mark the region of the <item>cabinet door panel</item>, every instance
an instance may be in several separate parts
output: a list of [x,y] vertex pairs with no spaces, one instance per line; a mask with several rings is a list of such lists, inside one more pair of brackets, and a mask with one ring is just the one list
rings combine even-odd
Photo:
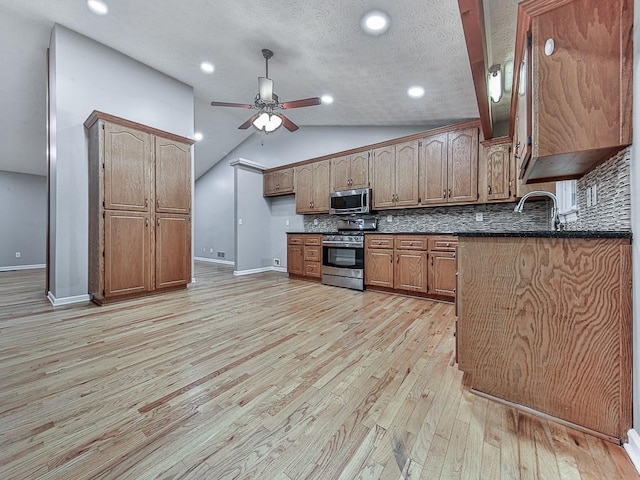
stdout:
[[105,208],[110,210],[149,211],[149,204],[151,200],[151,170],[153,151],[153,138],[150,134],[113,124],[105,123],[104,134],[105,138],[104,149],[105,191]]
[[478,160],[478,130],[475,128],[448,133],[448,188],[449,186],[448,199],[449,202],[478,202],[477,188],[478,184],[477,178]]
[[365,284],[369,285],[393,288],[394,284],[394,259],[393,250],[374,249],[376,250],[366,250],[365,266]]
[[314,213],[329,213],[330,179],[330,165],[328,160],[324,161],[316,162],[312,164],[313,174],[313,205],[312,209]]
[[191,159],[190,146],[156,136],[155,160],[156,212],[189,214],[191,206]]
[[486,157],[487,167],[487,176],[488,188],[487,201],[505,200],[510,198],[510,171],[509,167],[511,162],[510,155],[510,148],[509,144],[502,144],[489,147]]
[[263,196],[277,195],[278,172],[269,172],[263,174]]
[[331,160],[331,191],[341,191],[350,189],[350,165],[349,156],[341,156],[343,157],[338,157]]
[[313,172],[311,164],[307,164],[295,168],[296,213],[312,213],[313,183]]
[[395,284],[395,288],[405,290],[421,292],[427,293],[427,252],[403,251],[395,250],[396,257]]
[[418,192],[419,181],[418,180],[418,140],[396,145],[396,206],[417,206],[419,197]]
[[437,295],[447,296],[453,298],[455,297],[456,281],[456,252],[449,253],[445,252],[430,252],[431,262],[429,273],[429,293]]
[[294,172],[293,168],[289,168],[278,171],[278,182],[277,186],[279,194],[290,193],[294,193]]
[[369,185],[369,151],[356,153],[350,156],[350,174],[351,184],[350,188],[367,188]]
[[144,292],[151,290],[151,226],[148,214],[140,212],[105,211],[105,258],[104,262],[105,298]]
[[420,150],[420,197],[422,205],[431,204],[442,204],[447,202],[447,133],[443,134],[427,137],[422,140],[422,146]]
[[191,223],[188,215],[176,215],[164,214],[157,216],[156,227],[156,288],[162,288],[189,284],[191,277]]
[[395,189],[395,145],[379,148],[373,151],[373,173],[372,186],[373,208],[377,209],[393,207],[395,205],[394,201]]
[[303,255],[304,247],[301,245],[289,245],[287,249],[287,270],[289,274],[304,275],[304,259]]

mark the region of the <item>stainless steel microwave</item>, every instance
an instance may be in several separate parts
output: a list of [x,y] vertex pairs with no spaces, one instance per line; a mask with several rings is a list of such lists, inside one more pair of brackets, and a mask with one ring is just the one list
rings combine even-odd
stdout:
[[357,189],[334,192],[330,194],[329,202],[330,204],[330,214],[350,214],[369,213],[370,211],[371,189],[366,188],[364,189]]

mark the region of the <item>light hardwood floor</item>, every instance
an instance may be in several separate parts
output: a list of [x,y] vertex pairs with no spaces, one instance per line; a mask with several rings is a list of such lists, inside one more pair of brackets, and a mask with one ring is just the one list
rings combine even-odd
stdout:
[[452,305],[373,292],[358,292],[296,280],[274,273],[233,278],[230,267],[196,263],[197,282],[186,290],[99,307],[90,305],[53,309],[44,297],[43,271],[0,273],[0,479],[137,479],[156,478],[225,479],[454,479],[640,479],[620,446],[499,405],[470,393],[465,379],[454,363],[454,314]]

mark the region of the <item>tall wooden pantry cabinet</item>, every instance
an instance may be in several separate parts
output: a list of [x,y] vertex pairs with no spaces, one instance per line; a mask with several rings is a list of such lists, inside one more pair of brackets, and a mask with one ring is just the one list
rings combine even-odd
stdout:
[[100,304],[114,299],[143,294],[168,288],[186,286],[191,278],[191,146],[194,142],[189,139],[100,112],[94,111],[84,124],[89,136],[89,292],[94,302]]

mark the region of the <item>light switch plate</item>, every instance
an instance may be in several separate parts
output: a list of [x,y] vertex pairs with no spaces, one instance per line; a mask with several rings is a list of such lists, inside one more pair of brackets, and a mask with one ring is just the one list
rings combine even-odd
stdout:
[[239,225],[243,225],[243,221],[242,219],[238,219],[238,223]]
[[288,219],[285,220],[285,225],[288,226],[290,225],[290,220]]

